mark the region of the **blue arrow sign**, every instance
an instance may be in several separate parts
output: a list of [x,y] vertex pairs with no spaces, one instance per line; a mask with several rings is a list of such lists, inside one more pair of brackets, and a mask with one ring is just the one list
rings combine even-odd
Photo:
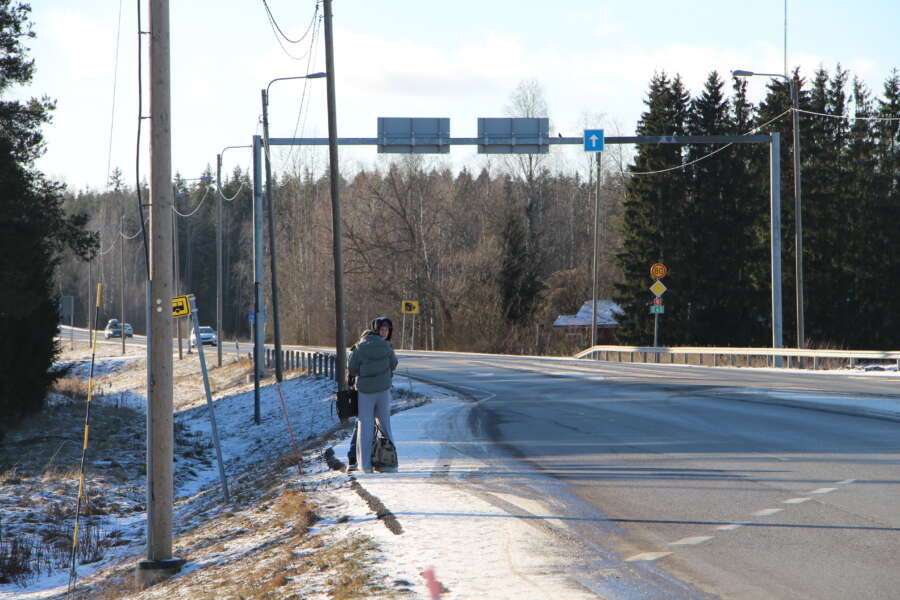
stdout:
[[584,150],[590,152],[598,152],[604,150],[604,129],[586,129],[584,132]]

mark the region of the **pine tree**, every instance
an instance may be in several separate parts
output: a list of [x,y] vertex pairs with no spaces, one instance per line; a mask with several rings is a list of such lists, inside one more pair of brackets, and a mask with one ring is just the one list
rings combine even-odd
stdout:
[[[0,277],[5,291],[0,298],[0,361],[6,375],[0,379],[0,438],[6,427],[25,415],[39,411],[43,407],[48,388],[58,375],[51,369],[58,350],[54,340],[59,319],[54,284],[54,271],[64,247],[68,246],[84,258],[96,250],[96,239],[82,232],[86,218],[82,215],[67,217],[62,210],[62,186],[46,180],[32,165],[44,146],[39,126],[48,120],[53,104],[48,98],[24,102],[0,100]],[[2,2],[0,9],[0,95],[13,85],[28,83],[32,77],[33,61],[28,61],[22,41],[33,36],[28,25],[29,6],[24,3]]]

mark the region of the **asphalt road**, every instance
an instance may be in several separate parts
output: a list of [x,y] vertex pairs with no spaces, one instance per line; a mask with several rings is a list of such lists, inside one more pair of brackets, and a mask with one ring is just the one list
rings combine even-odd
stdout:
[[[565,539],[572,551],[572,578],[603,596],[629,598],[847,599],[900,597],[900,510],[900,422],[782,404],[765,390],[782,390],[848,397],[895,398],[899,381],[892,379],[735,369],[401,352],[401,372],[460,391],[472,400],[447,427],[436,432],[448,449],[447,470],[453,471],[453,453],[488,459],[491,469],[456,474],[461,486],[497,502],[510,501],[510,511]],[[532,498],[540,510],[510,499]]]

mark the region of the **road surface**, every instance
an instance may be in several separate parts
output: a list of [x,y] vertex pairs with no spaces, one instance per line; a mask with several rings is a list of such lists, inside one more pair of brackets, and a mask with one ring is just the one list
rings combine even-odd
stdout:
[[539,501],[564,519],[536,519],[537,524],[569,539],[572,549],[572,577],[587,587],[626,598],[846,599],[900,597],[900,510],[900,422],[853,415],[853,408],[821,409],[784,404],[778,399],[830,397],[895,400],[899,379],[742,369],[627,364],[435,353],[401,352],[401,372],[465,393],[471,401],[440,440],[449,447],[480,458],[495,456],[491,470],[462,474],[458,479],[473,492],[496,498],[510,492]]

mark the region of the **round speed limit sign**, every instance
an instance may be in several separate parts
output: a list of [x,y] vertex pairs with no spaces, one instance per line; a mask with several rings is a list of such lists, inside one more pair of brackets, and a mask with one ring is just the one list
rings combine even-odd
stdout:
[[661,263],[656,263],[651,266],[650,270],[650,274],[652,278],[656,279],[660,279],[664,278],[667,274],[667,269],[665,265]]

